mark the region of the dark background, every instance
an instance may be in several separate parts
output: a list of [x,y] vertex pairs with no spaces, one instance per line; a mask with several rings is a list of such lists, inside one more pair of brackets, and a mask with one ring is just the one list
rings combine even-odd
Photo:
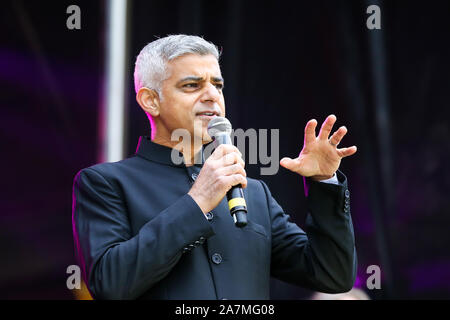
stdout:
[[[357,154],[342,161],[341,170],[348,176],[358,256],[358,278],[355,286],[363,289],[374,299],[450,299],[450,260],[449,243],[450,201],[446,194],[450,188],[448,102],[450,98],[449,25],[450,3],[446,1],[200,1],[135,1],[130,1],[130,11],[126,155],[134,154],[139,135],[149,135],[149,125],[145,116],[135,101],[133,82],[134,60],[141,48],[158,36],[181,33],[202,35],[223,49],[221,64],[226,83],[227,115],[235,128],[280,129],[280,156],[296,157],[302,147],[304,125],[313,117],[321,123],[331,112],[338,117],[337,126],[346,125],[349,132],[342,142],[343,146],[358,145]],[[73,299],[75,294],[66,288],[66,268],[75,263],[71,223],[72,181],[78,171],[97,162],[99,158],[99,126],[105,67],[106,1],[30,1],[11,0],[2,2],[0,56],[0,129],[2,178],[0,193],[0,299]],[[282,167],[276,176],[259,176],[259,165],[248,165],[248,176],[264,179],[274,196],[301,227],[306,216],[302,180]],[[271,296],[275,299],[308,299],[311,292],[273,279]],[[367,266],[380,265],[382,277],[381,290],[366,290]],[[368,30],[366,8],[373,3],[381,7],[382,30]],[[68,30],[66,9],[71,3],[81,7],[81,30]]]

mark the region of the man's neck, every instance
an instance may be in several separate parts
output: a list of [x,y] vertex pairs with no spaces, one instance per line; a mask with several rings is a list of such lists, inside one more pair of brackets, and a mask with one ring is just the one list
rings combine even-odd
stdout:
[[177,150],[182,153],[184,158],[184,162],[186,166],[192,166],[197,162],[202,159],[202,144],[194,143],[181,143],[177,141],[168,140],[162,137],[154,136],[156,137],[152,137],[152,142]]

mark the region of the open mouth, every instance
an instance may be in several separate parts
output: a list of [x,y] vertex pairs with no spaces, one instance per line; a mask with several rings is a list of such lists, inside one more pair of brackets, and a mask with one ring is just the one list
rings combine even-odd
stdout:
[[219,116],[219,113],[218,113],[214,111],[203,111],[205,112],[200,112],[196,114],[196,116],[205,117],[203,118],[208,118],[212,117]]

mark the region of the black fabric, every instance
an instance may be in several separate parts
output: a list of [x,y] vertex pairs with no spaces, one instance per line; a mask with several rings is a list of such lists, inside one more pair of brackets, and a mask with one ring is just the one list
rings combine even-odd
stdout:
[[212,220],[207,220],[195,201],[187,194],[201,166],[189,167],[173,164],[170,155],[173,149],[152,143],[148,137],[141,137],[136,154],[120,162],[98,164],[80,171],[74,181],[73,225],[75,244],[79,262],[89,289],[95,299],[270,299],[270,276],[319,291],[336,293],[350,290],[356,278],[356,256],[353,229],[349,210],[343,210],[347,184],[345,176],[338,171],[340,186],[307,180],[309,215],[305,226],[306,233],[296,225],[277,203],[264,182],[249,178],[244,194],[247,203],[249,224],[243,228],[235,227],[225,197],[213,211]]

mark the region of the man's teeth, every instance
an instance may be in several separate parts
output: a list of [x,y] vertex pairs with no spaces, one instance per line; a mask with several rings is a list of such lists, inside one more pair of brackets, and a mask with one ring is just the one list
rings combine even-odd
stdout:
[[214,115],[214,113],[208,113],[210,112],[206,113],[202,113],[199,115],[203,115],[210,116]]

